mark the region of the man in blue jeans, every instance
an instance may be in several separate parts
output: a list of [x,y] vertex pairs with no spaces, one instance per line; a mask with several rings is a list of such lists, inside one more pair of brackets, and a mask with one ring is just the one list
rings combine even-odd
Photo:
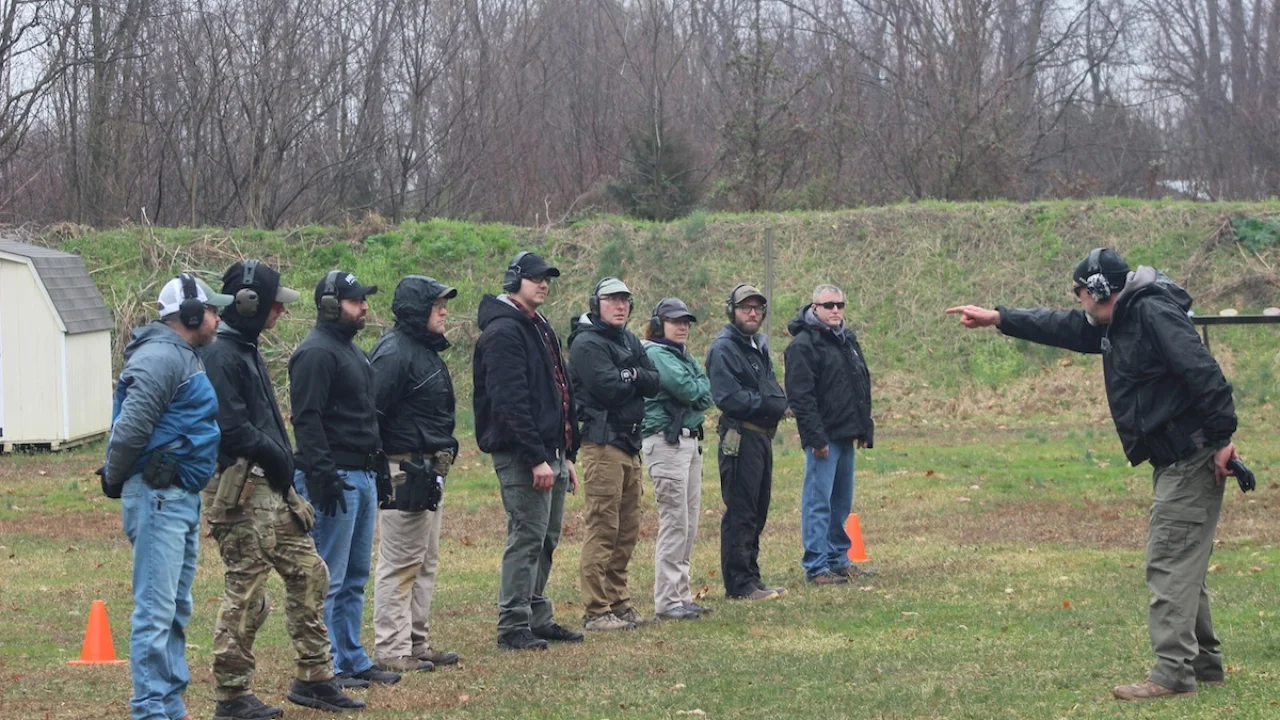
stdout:
[[232,303],[231,296],[217,294],[185,272],[164,285],[158,299],[159,320],[133,331],[114,396],[112,423],[105,465],[100,471],[103,492],[109,497],[122,499],[123,528],[133,548],[133,611],[131,619],[130,664],[133,687],[132,720],[189,720],[183,698],[190,678],[185,655],[185,630],[193,610],[191,591],[198,555],[200,520],[200,493],[214,472],[220,439],[216,394],[194,349],[212,342],[218,325],[217,310]]
[[[365,354],[352,340],[365,325],[367,296],[377,292],[377,287],[361,285],[353,274],[331,270],[315,288],[316,325],[291,356],[288,368],[296,444],[294,488],[310,500],[317,512],[313,536],[319,553],[329,568],[329,587],[325,605],[325,619],[332,645],[335,676],[342,687],[363,687],[369,683],[396,684],[401,675],[377,669],[360,641],[366,585],[370,574],[377,501],[377,470],[380,445],[371,367]],[[429,662],[412,669],[431,669]]]
[[856,335],[844,325],[845,295],[834,285],[818,285],[811,297],[812,302],[802,307],[787,327],[794,339],[785,352],[785,379],[788,402],[795,416],[806,458],[801,517],[804,552],[802,562],[808,581],[818,585],[846,584],[850,577],[874,573],[851,566],[846,554],[851,544],[844,527],[854,499],[854,447],[872,447],[874,431],[871,409],[870,375]]

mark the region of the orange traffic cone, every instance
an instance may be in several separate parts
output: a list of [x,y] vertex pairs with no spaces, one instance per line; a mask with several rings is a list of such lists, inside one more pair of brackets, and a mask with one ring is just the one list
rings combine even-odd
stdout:
[[851,513],[846,520],[845,529],[847,535],[851,541],[851,545],[847,553],[849,560],[854,563],[867,562],[869,559],[866,553],[859,520],[857,513]]
[[101,664],[119,664],[127,661],[117,659],[111,635],[105,603],[100,600],[94,600],[91,605],[86,632],[84,638],[81,655],[79,659],[68,661],[68,664],[78,665]]

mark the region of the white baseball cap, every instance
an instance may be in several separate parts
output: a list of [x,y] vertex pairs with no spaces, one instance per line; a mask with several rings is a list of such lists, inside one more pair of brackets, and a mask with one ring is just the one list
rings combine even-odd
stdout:
[[211,288],[202,281],[186,273],[167,281],[161,290],[157,303],[157,310],[161,318],[179,313],[181,304],[188,296],[183,287],[185,278],[190,279],[195,287],[195,297],[204,305],[220,309],[228,306],[234,302],[233,296],[213,292]]

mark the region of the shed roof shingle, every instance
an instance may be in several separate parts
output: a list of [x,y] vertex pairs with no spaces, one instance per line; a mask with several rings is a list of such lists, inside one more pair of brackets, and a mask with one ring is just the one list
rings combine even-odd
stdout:
[[114,329],[115,322],[79,256],[38,246],[7,240],[0,240],[0,252],[21,256],[30,259],[69,334],[75,334]]

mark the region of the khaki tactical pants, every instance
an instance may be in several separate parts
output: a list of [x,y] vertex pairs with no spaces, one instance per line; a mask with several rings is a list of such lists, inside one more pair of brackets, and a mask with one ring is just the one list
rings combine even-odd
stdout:
[[[439,541],[443,504],[435,511],[408,512],[392,509],[379,509],[378,514],[379,547],[375,574],[374,627],[375,640],[374,657],[376,662],[424,654],[430,646],[428,632],[429,618],[438,565]],[[409,456],[390,456],[389,460],[394,474],[404,474],[398,470],[399,461]]]
[[668,612],[694,600],[690,584],[690,561],[698,526],[701,502],[702,458],[696,438],[681,437],[677,446],[667,444],[660,433],[644,438],[642,456],[654,483],[659,526],[655,550],[654,604],[656,613]]
[[206,491],[206,515],[226,569],[224,593],[215,626],[213,646],[216,700],[230,700],[249,693],[256,662],[252,649],[255,636],[266,616],[266,580],[273,567],[281,575],[286,588],[285,622],[296,653],[296,679],[307,681],[325,681],[332,678],[331,646],[324,620],[324,601],[329,582],[328,568],[317,553],[312,537],[300,530],[279,495],[262,482],[256,486],[245,509],[213,518],[211,498],[217,487],[212,484]]
[[1205,580],[1224,494],[1224,486],[1215,481],[1213,467],[1214,450],[1205,448],[1182,461],[1154,470],[1154,493],[1146,552],[1146,577],[1152,596],[1149,612],[1149,629],[1156,662],[1149,675],[1151,682],[1179,691],[1195,690],[1198,680],[1223,680],[1224,668],[1218,640],[1214,632]]
[[627,582],[627,569],[639,536],[643,472],[641,460],[614,446],[583,442],[579,452],[585,501],[585,534],[580,562],[581,588],[585,613],[589,616],[624,612],[632,607]]

